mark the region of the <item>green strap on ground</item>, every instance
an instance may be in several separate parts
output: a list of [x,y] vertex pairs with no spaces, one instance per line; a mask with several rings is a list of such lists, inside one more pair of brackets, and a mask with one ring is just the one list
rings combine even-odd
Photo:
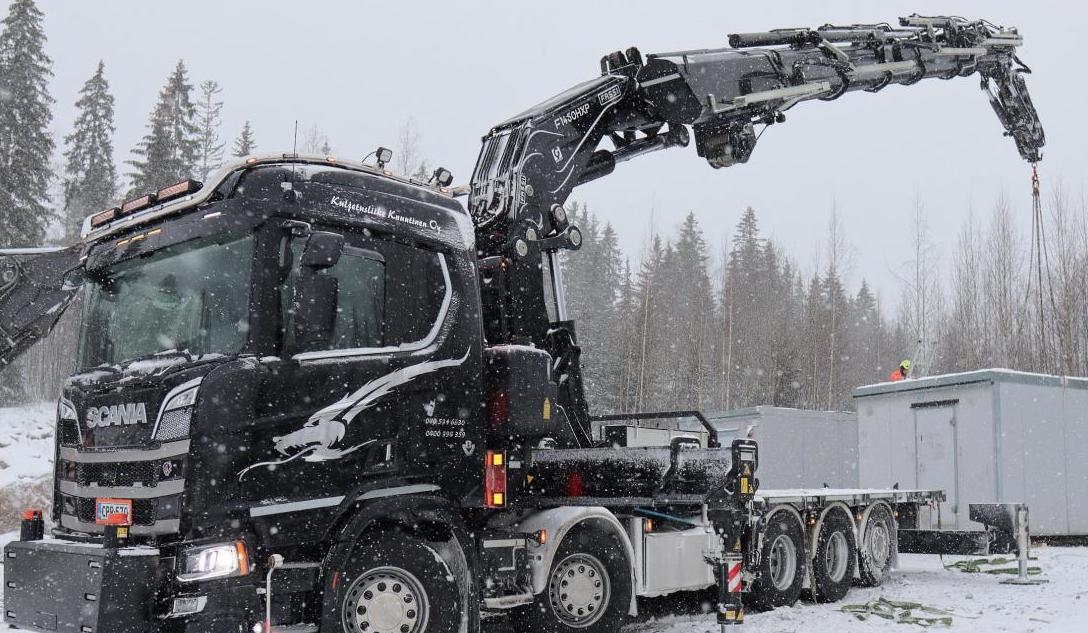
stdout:
[[[1018,567],[988,569],[984,567],[990,566],[1014,564],[1018,561],[1011,559],[999,557],[989,559],[983,558],[960,561],[951,564],[945,565],[946,569],[955,569],[967,573],[1010,574],[1018,574]],[[1033,566],[1028,566],[1028,575],[1040,575],[1042,571],[1041,567]],[[1030,560],[1035,560],[1034,556]]]
[[842,606],[840,610],[852,615],[861,621],[865,621],[874,616],[902,624],[912,624],[924,627],[939,626],[950,626],[952,622],[952,613],[942,609],[927,606],[920,603],[890,600],[882,596],[875,600],[862,604],[851,604]]

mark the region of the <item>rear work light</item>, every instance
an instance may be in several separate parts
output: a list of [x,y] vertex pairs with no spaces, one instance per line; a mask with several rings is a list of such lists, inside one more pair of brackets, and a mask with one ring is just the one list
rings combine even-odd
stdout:
[[157,202],[162,202],[193,193],[201,189],[202,183],[192,179],[187,179],[183,181],[169,186],[159,190],[156,195]]
[[120,207],[115,207],[90,216],[90,225],[92,228],[96,228],[112,221],[117,218],[120,212]]
[[501,508],[507,505],[507,478],[506,455],[505,451],[486,451],[485,458],[485,505],[490,508]]

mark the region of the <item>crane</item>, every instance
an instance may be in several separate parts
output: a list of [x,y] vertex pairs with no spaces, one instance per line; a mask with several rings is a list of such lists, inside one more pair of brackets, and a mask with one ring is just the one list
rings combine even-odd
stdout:
[[[561,403],[582,443],[589,442],[589,414],[582,388],[576,331],[566,311],[558,252],[580,248],[582,236],[563,206],[575,187],[611,174],[619,163],[661,149],[688,146],[693,135],[697,153],[716,169],[749,162],[762,129],[786,122],[786,111],[806,101],[833,102],[851,92],[879,92],[893,84],[908,86],[926,80],[977,77],[1006,135],[1013,139],[1022,158],[1033,165],[1041,159],[1045,136],[1023,76],[1031,72],[1016,54],[1024,40],[1018,31],[981,20],[913,15],[899,19],[897,27],[887,23],[838,25],[731,34],[728,48],[685,50],[644,55],[636,48],[609,53],[600,60],[601,76],[577,85],[493,127],[485,137],[466,193],[485,273],[499,275],[505,283],[490,285],[484,307],[492,312],[489,343],[523,341],[545,348],[553,355]],[[555,322],[548,317],[548,305],[554,306]]]

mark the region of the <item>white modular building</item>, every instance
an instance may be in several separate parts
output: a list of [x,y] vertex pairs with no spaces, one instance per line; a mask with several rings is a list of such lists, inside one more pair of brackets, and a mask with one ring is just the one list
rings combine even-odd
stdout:
[[834,488],[839,489],[851,489],[859,487],[858,422],[854,413],[814,411],[768,406],[759,406],[708,415],[709,420],[718,429],[723,445],[738,437],[746,437],[757,440],[759,447],[759,463],[757,475],[762,489]]
[[861,387],[854,392],[857,418],[860,487],[945,489],[948,501],[941,506],[941,527],[955,529],[979,528],[968,520],[968,504],[984,502],[1026,503],[1029,507],[1032,535],[1044,536],[1088,535],[1088,379],[1053,376],[993,369],[938,376]]

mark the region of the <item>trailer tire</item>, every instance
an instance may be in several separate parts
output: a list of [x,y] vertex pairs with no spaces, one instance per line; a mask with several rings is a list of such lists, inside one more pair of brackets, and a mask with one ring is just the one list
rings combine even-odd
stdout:
[[855,561],[856,543],[852,519],[843,511],[832,509],[824,518],[819,528],[811,567],[812,573],[812,584],[811,591],[813,600],[822,603],[834,602],[842,599],[850,589],[855,573]]
[[346,633],[375,633],[389,631],[396,633],[458,633],[462,622],[462,593],[454,574],[436,551],[414,536],[399,532],[365,533],[345,564],[337,584],[335,602],[337,630]]
[[753,607],[760,610],[767,610],[795,604],[801,593],[806,572],[806,562],[803,525],[791,512],[780,511],[773,514],[763,532],[763,550],[756,579],[751,588],[750,600]]
[[[533,604],[524,613],[525,630],[531,633],[568,633],[572,631],[591,633],[613,633],[621,627],[626,619],[634,588],[630,566],[624,546],[614,533],[586,526],[572,531],[564,538],[555,555],[544,591],[537,595]],[[564,588],[575,586],[579,592],[565,593]]]
[[869,511],[861,531],[861,540],[858,550],[858,585],[873,587],[883,584],[890,572],[897,546],[896,524],[890,510],[885,504],[878,504]]

